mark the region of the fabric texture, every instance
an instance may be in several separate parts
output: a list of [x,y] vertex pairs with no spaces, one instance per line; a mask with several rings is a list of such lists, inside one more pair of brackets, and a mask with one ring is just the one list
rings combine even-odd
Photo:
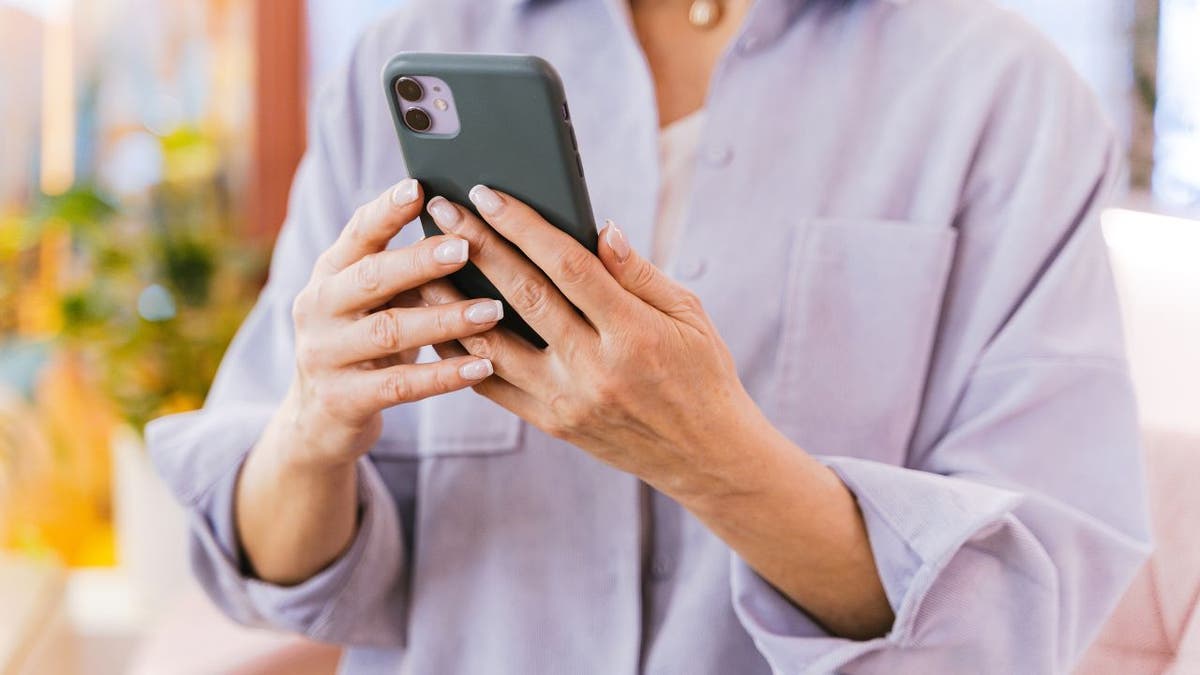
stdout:
[[[349,553],[305,584],[282,589],[245,576],[232,523],[232,493],[241,463],[289,385],[294,366],[291,302],[355,208],[406,176],[380,82],[381,65],[399,50],[533,52],[553,62],[564,81],[597,215],[619,221],[636,249],[650,253],[661,195],[654,91],[621,0],[416,0],[366,33],[346,68],[317,96],[309,149],[300,167],[266,290],[229,351],[203,411],[157,421],[146,431],[155,462],[192,515],[194,567],[209,594],[236,621],[287,630],[349,646],[341,668],[347,673],[828,673],[1061,673],[1074,666],[1146,556],[1148,540],[1137,423],[1099,213],[1121,173],[1119,148],[1092,95],[1058,54],[1021,20],[981,0],[758,0],[713,76],[682,227],[665,270],[698,294],[736,360],[745,387],[780,431],[837,471],[859,500],[896,622],[888,636],[862,643],[832,636],[758,577],[684,509],[659,508],[647,558],[641,483],[542,433],[469,390],[385,411],[383,439],[359,465],[363,524]],[[392,245],[415,242],[420,228],[407,226]]]

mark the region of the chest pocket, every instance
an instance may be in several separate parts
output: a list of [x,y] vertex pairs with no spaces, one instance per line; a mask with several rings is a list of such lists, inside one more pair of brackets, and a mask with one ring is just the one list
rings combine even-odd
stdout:
[[[385,458],[417,458],[447,456],[493,455],[513,452],[519,447],[522,425],[520,418],[470,389],[466,389],[420,401],[407,409],[395,408],[384,413],[385,435],[372,454]],[[399,433],[389,433],[389,428]]]
[[779,427],[809,451],[820,454],[861,456],[901,461],[920,405],[957,233],[953,228],[903,222],[848,219],[816,219],[803,224],[793,244],[785,287],[774,416]]

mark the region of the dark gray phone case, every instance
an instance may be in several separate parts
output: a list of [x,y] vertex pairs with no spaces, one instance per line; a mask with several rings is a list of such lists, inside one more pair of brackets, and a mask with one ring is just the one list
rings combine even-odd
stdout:
[[[474,185],[483,184],[507,192],[537,210],[542,216],[595,253],[597,245],[597,232],[561,81],[550,63],[531,55],[401,53],[391,59],[384,71],[385,90],[409,174],[422,182],[427,200],[437,195],[472,209],[467,193]],[[396,79],[406,76],[438,76],[452,89],[462,130],[454,137],[432,136],[414,132],[405,125],[395,88]],[[450,279],[468,298],[495,297],[505,303],[504,325],[541,348],[546,343],[520,318],[492,283],[470,262]],[[426,235],[442,234],[426,212],[420,218]]]

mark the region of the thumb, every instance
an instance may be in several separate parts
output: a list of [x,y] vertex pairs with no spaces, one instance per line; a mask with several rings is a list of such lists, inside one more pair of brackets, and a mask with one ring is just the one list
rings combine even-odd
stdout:
[[599,238],[598,254],[608,271],[623,288],[659,310],[670,314],[681,308],[681,304],[688,295],[687,290],[678,285],[651,262],[632,249],[623,231],[611,220],[607,220]]

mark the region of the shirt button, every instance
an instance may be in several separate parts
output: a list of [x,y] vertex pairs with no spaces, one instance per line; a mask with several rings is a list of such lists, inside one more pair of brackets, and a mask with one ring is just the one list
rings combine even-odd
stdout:
[[732,149],[726,145],[709,146],[705,151],[703,156],[706,162],[711,165],[718,167],[727,165],[731,161],[733,154]]
[[680,262],[677,267],[677,275],[680,280],[690,281],[698,279],[703,276],[706,270],[706,262],[702,259],[693,259]]
[[656,558],[651,567],[651,577],[656,580],[662,580],[668,578],[672,572],[672,568],[669,559],[663,558]]
[[744,53],[749,53],[756,49],[762,42],[761,38],[759,36],[752,34],[748,34],[742,38],[739,44],[740,50]]

